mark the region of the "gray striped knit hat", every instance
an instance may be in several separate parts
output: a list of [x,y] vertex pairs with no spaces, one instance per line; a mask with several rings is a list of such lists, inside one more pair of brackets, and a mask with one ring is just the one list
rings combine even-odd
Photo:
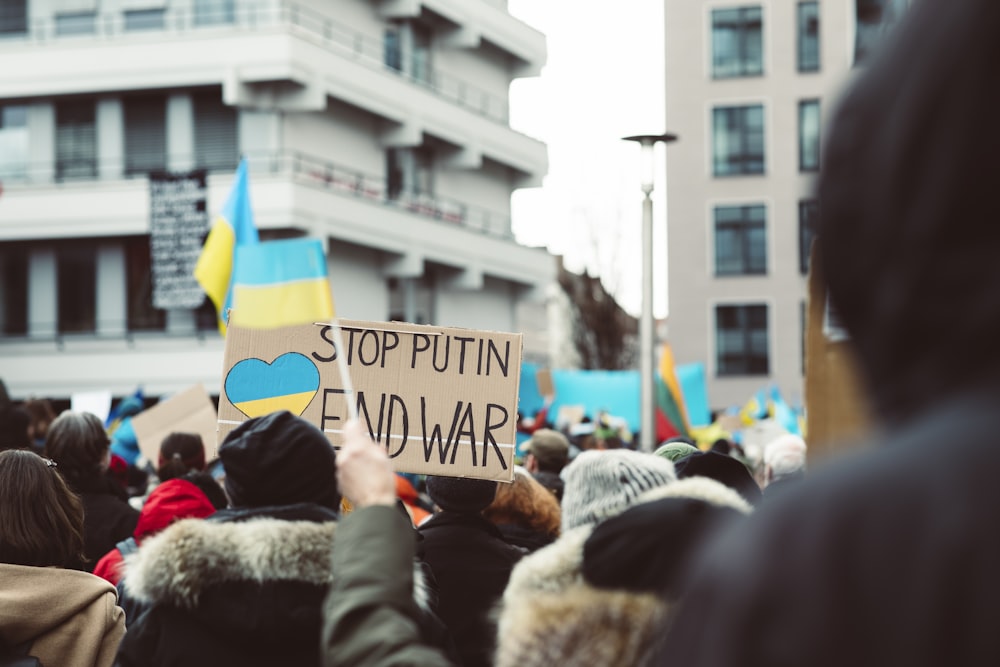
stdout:
[[673,464],[667,459],[649,454],[622,449],[586,451],[577,456],[564,472],[565,486],[562,504],[562,532],[584,525],[594,525],[609,517],[617,515],[635,503],[638,497],[650,489],[665,485],[677,479]]

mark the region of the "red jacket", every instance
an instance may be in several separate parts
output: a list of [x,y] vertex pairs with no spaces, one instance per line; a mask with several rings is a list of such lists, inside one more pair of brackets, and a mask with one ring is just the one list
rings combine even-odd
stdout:
[[[159,532],[177,520],[190,517],[204,518],[214,513],[215,509],[203,492],[191,482],[179,479],[171,479],[157,486],[149,496],[141,511],[133,537],[139,546],[145,537]],[[94,574],[117,586],[121,577],[122,553],[116,548],[110,551],[99,560],[94,569]]]

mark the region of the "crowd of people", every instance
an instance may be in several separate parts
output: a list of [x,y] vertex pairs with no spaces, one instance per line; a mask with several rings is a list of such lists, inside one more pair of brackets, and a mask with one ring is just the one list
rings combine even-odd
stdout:
[[610,665],[987,665],[1000,661],[993,611],[999,587],[1000,533],[991,529],[1000,492],[992,477],[1000,464],[996,339],[1000,333],[1000,286],[994,257],[1000,250],[1000,226],[990,223],[995,177],[991,162],[1000,141],[992,115],[1000,105],[994,65],[1000,61],[1000,3],[990,0],[916,3],[892,45],[859,76],[831,125],[820,181],[820,259],[831,297],[850,333],[879,422],[872,447],[859,456],[805,473],[806,442],[785,436],[764,447],[759,466],[748,466],[732,443],[720,442],[708,452],[676,440],[645,454],[613,441],[590,447],[544,427],[534,432],[511,484],[461,478],[400,476],[360,423],[350,422],[337,452],[315,426],[286,411],[251,419],[229,433],[218,449],[222,476],[207,475],[204,451],[191,435],[177,434],[164,442],[158,462],[121,460],[103,423],[92,415],[0,402],[0,665],[415,665],[419,666]]

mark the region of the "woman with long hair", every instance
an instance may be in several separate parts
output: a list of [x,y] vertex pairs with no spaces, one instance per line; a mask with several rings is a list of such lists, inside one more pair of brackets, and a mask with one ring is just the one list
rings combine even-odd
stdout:
[[102,667],[112,665],[117,647],[124,633],[124,615],[117,603],[116,591],[109,583],[91,574],[67,568],[80,561],[84,547],[82,503],[57,472],[55,463],[26,450],[0,451],[0,654],[35,657],[41,664],[68,667]]

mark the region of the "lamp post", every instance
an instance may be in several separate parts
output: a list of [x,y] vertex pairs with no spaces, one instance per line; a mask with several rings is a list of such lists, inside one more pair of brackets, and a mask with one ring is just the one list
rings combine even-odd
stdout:
[[677,136],[672,134],[640,135],[624,137],[623,140],[637,142],[640,146],[641,169],[640,174],[643,196],[642,237],[642,307],[640,319],[640,359],[641,399],[640,450],[651,453],[656,446],[655,397],[653,382],[654,361],[653,292],[653,256],[652,203],[651,194],[654,188],[654,148],[657,143],[670,143],[677,140]]

